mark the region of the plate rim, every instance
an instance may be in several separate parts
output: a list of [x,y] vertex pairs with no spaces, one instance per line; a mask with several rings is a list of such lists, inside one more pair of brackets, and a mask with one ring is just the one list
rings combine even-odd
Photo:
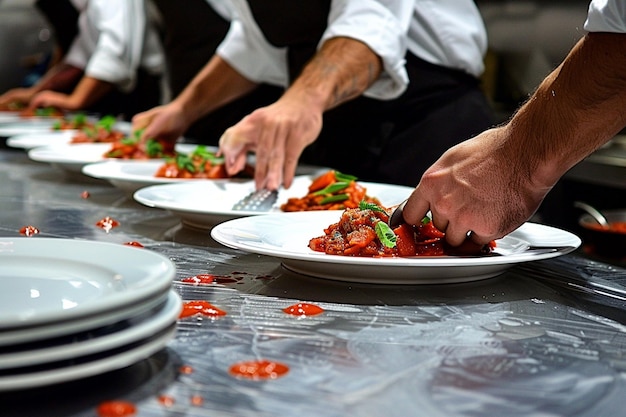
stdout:
[[82,258],[83,263],[90,263],[119,272],[119,268],[114,264],[106,263],[108,259],[116,259],[110,254],[129,254],[133,251],[138,251],[133,258],[143,258],[142,268],[152,268],[146,276],[138,278],[132,277],[135,281],[134,285],[122,291],[114,292],[107,297],[102,297],[89,305],[78,306],[71,309],[61,309],[54,313],[48,312],[32,316],[27,319],[20,319],[18,314],[14,314],[11,320],[17,320],[9,323],[0,323],[0,329],[7,330],[77,319],[124,307],[164,292],[171,287],[172,280],[175,276],[176,268],[173,262],[168,258],[158,253],[145,248],[138,248],[123,244],[89,240],[58,238],[32,237],[5,237],[0,239],[0,260],[5,256],[15,256],[22,253],[27,257],[37,253],[46,253],[41,258],[50,258],[49,253],[51,247],[67,246],[65,250],[57,250],[55,259],[66,260],[75,259],[76,251],[88,247],[89,253],[108,253],[110,257],[104,256],[92,257],[86,260]]
[[[177,320],[183,303],[181,297],[171,288],[165,301],[160,305],[142,312],[143,314],[152,313],[139,322],[130,324],[126,327],[105,335],[64,344],[17,351],[6,354],[0,353],[0,369],[8,369],[54,362],[97,353],[116,348],[146,338],[152,334],[155,334],[168,327]],[[97,330],[101,327],[96,327],[79,333],[89,333]],[[135,317],[129,317],[121,321],[132,320]],[[72,337],[71,334],[64,337]]]
[[[548,259],[566,254],[571,252],[580,246],[582,240],[577,236],[567,231],[550,226],[528,221],[502,239],[511,238],[527,241],[520,237],[527,229],[538,228],[557,232],[568,238],[568,248],[558,247],[555,251],[537,252],[535,256],[529,257],[529,251],[495,257],[409,257],[383,258],[357,257],[338,256],[301,249],[292,251],[286,250],[279,250],[269,247],[259,247],[239,242],[229,237],[228,229],[238,230],[238,224],[250,222],[261,222],[272,221],[271,217],[293,216],[292,221],[299,216],[309,221],[316,216],[328,221],[324,227],[331,225],[331,215],[326,212],[297,212],[295,213],[276,213],[266,214],[261,217],[244,217],[231,220],[221,223],[213,227],[210,233],[211,237],[219,243],[227,247],[244,251],[278,258],[289,269],[299,269],[298,273],[303,273],[301,268],[297,266],[308,263],[333,265],[341,269],[348,267],[362,268],[389,269],[392,273],[394,268],[445,268],[464,268],[468,269],[488,268],[501,266],[504,270],[518,263]],[[315,273],[310,275],[322,278],[329,278],[328,274]],[[337,211],[333,214],[338,222],[341,215],[341,211]],[[370,283],[377,281],[371,279],[364,279],[357,282]],[[333,279],[346,280],[346,278],[339,275]],[[255,237],[254,232],[249,232],[251,238]],[[358,281],[350,277],[347,277],[352,282]],[[424,281],[416,277],[415,282]],[[319,235],[323,234],[322,228]],[[532,242],[527,242],[531,247]]]

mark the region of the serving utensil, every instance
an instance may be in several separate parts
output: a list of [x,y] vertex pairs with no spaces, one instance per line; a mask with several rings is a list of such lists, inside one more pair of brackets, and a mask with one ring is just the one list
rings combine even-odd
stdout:
[[397,206],[389,217],[388,221],[388,225],[393,229],[404,223],[403,214],[403,210],[407,200],[405,200]]
[[605,216],[596,209],[590,205],[579,201],[574,202],[574,206],[583,210],[586,212],[596,221],[603,227],[607,230],[609,227],[609,223]]
[[249,194],[233,205],[232,210],[241,211],[245,211],[264,212],[269,211],[277,200],[278,195],[278,191],[262,189],[263,190],[257,190]]

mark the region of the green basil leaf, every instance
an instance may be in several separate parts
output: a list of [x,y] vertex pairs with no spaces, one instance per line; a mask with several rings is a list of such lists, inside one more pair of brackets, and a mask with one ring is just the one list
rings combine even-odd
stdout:
[[97,126],[101,127],[107,131],[107,132],[111,132],[113,128],[117,121],[117,120],[114,116],[110,115],[107,115],[103,117],[97,122]]
[[146,143],[146,152],[149,157],[154,157],[158,156],[163,153],[163,148],[160,142],[157,141],[153,139],[148,139]]
[[389,248],[394,248],[396,245],[397,237],[389,225],[382,221],[378,221],[375,225],[375,230],[378,237],[381,241],[383,245]]
[[61,121],[58,121],[54,122],[53,127],[52,125],[53,130],[60,130],[62,126]]
[[425,216],[421,221],[422,224],[424,225],[428,224],[431,220],[428,216]]
[[347,194],[340,194],[336,195],[333,195],[326,197],[320,201],[320,205],[331,203],[344,201],[349,199],[349,195]]
[[359,204],[359,208],[362,210],[370,210],[387,214],[386,210],[374,203],[366,202],[365,200],[361,200]]

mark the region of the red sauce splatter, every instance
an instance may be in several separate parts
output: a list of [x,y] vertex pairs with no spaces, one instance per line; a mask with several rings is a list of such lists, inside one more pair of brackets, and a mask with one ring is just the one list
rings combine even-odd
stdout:
[[129,402],[123,401],[108,401],[100,404],[97,408],[97,413],[98,417],[128,417],[136,415],[136,408],[134,404]]
[[107,216],[97,222],[96,221],[96,226],[97,226],[103,229],[108,233],[112,228],[117,227],[121,224],[116,220],[108,216]]
[[199,395],[193,395],[190,400],[191,404],[194,406],[200,406],[204,403],[204,399]]
[[158,398],[159,403],[166,407],[170,407],[174,405],[175,401],[176,400],[172,397],[167,395],[160,395]]
[[90,193],[87,191],[83,191],[81,194],[81,198],[86,199],[90,197]]
[[179,318],[183,318],[192,316],[197,315],[202,315],[215,318],[217,317],[226,315],[227,313],[224,311],[203,300],[199,300],[195,301],[189,301],[184,303]]
[[206,274],[199,274],[194,276],[188,277],[181,279],[182,282],[189,283],[196,285],[219,284],[237,283],[243,279],[242,277],[233,277],[220,275]]
[[189,374],[193,373],[194,369],[190,366],[188,365],[184,365],[179,368],[179,372],[183,374]]
[[297,316],[311,316],[320,314],[324,312],[324,309],[316,305],[307,303],[299,303],[292,305],[285,308],[283,310],[285,313]]
[[236,363],[229,368],[229,372],[232,376],[255,380],[270,379],[275,379],[284,376],[289,371],[289,367],[284,364],[267,360],[260,360],[256,361],[248,361]]
[[130,242],[125,242],[124,245],[136,247],[142,248],[145,246],[140,243],[136,241],[128,241]]
[[28,237],[33,236],[40,233],[39,229],[31,225],[29,225],[21,228],[19,232],[23,235]]

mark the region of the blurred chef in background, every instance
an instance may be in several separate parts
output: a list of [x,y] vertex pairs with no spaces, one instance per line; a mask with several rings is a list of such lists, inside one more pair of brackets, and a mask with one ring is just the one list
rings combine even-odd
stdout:
[[105,114],[115,114],[129,121],[134,114],[159,104],[161,100],[161,78],[164,66],[163,54],[154,19],[148,8],[150,4],[142,0],[71,0],[78,13],[78,32],[61,62],[54,66],[32,87],[9,90],[0,97],[0,105],[18,102],[25,104],[30,108],[53,107],[64,110],[82,110]]
[[259,108],[225,131],[219,143],[231,175],[242,169],[248,152],[256,152],[256,183],[258,188],[290,187],[298,162],[332,167],[366,180],[415,185],[426,168],[451,146],[491,126],[493,120],[490,106],[481,90],[479,78],[483,70],[483,58],[487,45],[486,32],[479,12],[472,0],[440,0],[436,2],[420,0],[314,0],[303,2],[284,0],[233,0],[236,16],[225,39],[207,65],[174,100],[149,117],[137,116],[134,121],[135,128],[145,128],[144,137],[158,136],[174,141],[197,119],[254,90],[263,82],[283,87],[285,93],[272,104]]
[[[227,34],[234,11],[230,1],[216,0],[185,0],[184,8],[177,2],[169,0],[153,0],[160,14],[161,29],[166,66],[166,77],[170,96],[177,97],[214,55],[218,46]],[[202,143],[216,146],[224,130],[238,121],[245,115],[257,108],[275,101],[283,91],[280,87],[262,84],[252,92],[196,120],[183,132],[187,142]],[[141,117],[151,118],[160,112],[159,108]]]

